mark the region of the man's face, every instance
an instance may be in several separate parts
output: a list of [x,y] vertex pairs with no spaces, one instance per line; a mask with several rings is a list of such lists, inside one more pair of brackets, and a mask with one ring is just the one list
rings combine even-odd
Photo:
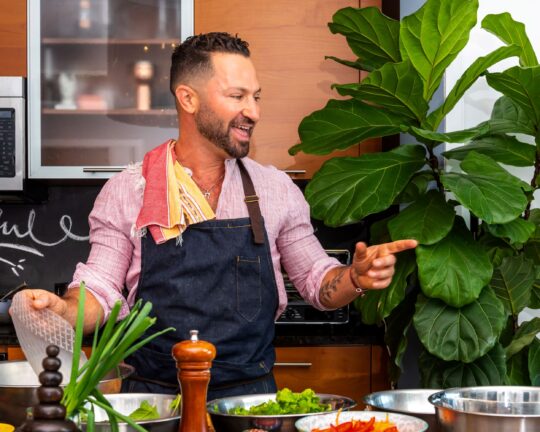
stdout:
[[209,78],[200,94],[200,104],[199,109],[195,114],[195,120],[199,133],[219,148],[223,150],[232,158],[241,158],[247,155],[249,151],[250,138],[254,127],[259,118],[259,108],[260,88],[253,64],[250,59],[237,54],[215,53],[212,56],[214,74]]

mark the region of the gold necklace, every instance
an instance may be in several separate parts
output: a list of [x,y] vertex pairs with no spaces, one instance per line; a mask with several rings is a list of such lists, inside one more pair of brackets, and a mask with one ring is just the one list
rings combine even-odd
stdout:
[[192,174],[192,178],[195,183],[203,193],[203,195],[207,201],[210,197],[212,191],[220,182],[224,177],[225,175],[224,173],[223,175],[219,177],[215,183],[209,188],[207,189],[202,187],[197,181],[193,175]]

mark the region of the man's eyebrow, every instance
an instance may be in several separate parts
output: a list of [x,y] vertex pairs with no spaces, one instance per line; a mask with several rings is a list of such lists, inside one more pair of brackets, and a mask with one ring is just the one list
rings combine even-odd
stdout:
[[[228,89],[231,90],[235,90],[240,91],[245,93],[249,93],[250,92],[249,89],[242,87],[232,87]],[[254,92],[254,94],[261,93],[262,89],[260,88]]]

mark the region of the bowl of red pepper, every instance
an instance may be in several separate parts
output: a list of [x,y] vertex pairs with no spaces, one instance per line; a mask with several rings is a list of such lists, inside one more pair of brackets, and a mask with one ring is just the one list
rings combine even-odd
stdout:
[[302,418],[296,421],[295,426],[299,432],[422,432],[428,430],[428,424],[423,420],[412,416],[400,414],[375,411],[348,411],[336,413],[316,415]]

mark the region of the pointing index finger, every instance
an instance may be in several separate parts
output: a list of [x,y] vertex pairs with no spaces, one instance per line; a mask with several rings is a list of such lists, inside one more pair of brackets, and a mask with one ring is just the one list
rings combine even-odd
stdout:
[[387,243],[380,245],[382,246],[380,255],[385,255],[398,253],[406,250],[415,248],[418,244],[417,240],[409,239],[402,240],[398,240],[393,242]]

